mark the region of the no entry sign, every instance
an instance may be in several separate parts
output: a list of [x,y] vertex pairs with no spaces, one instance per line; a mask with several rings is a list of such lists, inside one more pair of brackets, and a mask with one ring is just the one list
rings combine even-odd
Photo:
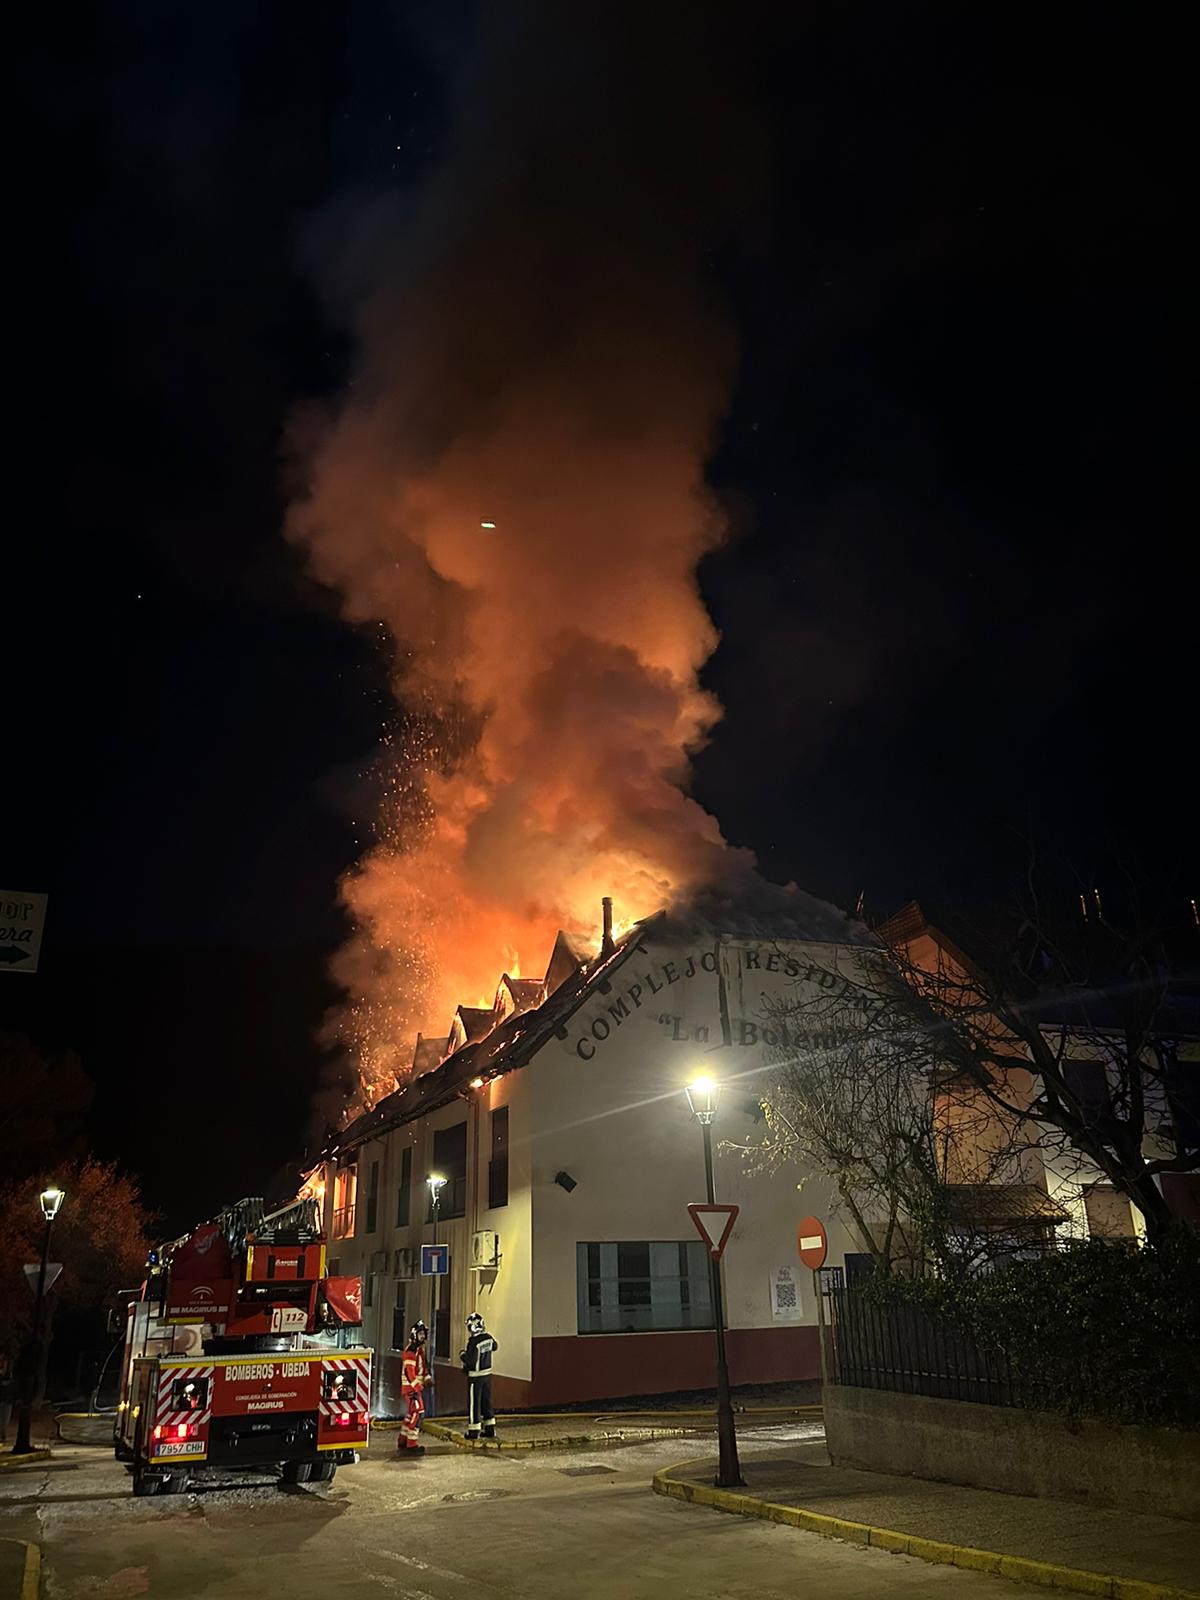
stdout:
[[828,1242],[826,1230],[822,1222],[814,1216],[807,1216],[800,1222],[797,1231],[798,1253],[802,1264],[814,1271],[818,1271],[824,1264],[827,1256]]
[[687,1208],[697,1229],[709,1250],[711,1258],[719,1261],[739,1212],[739,1206],[731,1204],[710,1204],[690,1203]]

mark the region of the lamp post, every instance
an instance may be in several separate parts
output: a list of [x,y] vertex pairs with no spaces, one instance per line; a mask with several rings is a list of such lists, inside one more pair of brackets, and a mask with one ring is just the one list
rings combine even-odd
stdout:
[[[433,1226],[433,1245],[438,1245],[438,1232],[440,1209],[440,1193],[447,1180],[442,1175],[430,1174],[426,1180],[430,1191]],[[432,1345],[430,1365],[431,1372],[437,1353],[437,1321],[440,1298],[440,1274],[434,1273],[432,1277],[431,1320],[431,1335]]]
[[[431,1379],[434,1375],[438,1340],[438,1314],[440,1298],[440,1274],[434,1272],[432,1276],[431,1295],[431,1340],[429,1356],[429,1372]],[[429,1187],[433,1222],[433,1245],[437,1246],[440,1209],[440,1193],[446,1182],[446,1178],[438,1174],[430,1174],[426,1180]],[[433,1416],[433,1391],[427,1397],[427,1413]]]
[[64,1192],[52,1184],[40,1194],[39,1201],[45,1224],[33,1319],[32,1356],[28,1365],[22,1390],[17,1429],[13,1450],[14,1456],[30,1452],[32,1414],[35,1391],[44,1360],[42,1326],[46,1278],[53,1225],[64,1197]]
[[[721,1263],[710,1254],[709,1262],[716,1349],[719,1464],[716,1486],[720,1488],[736,1488],[744,1485],[738,1457],[736,1435],[730,1392],[725,1337]],[[689,1107],[702,1129],[707,1203],[716,1204],[715,1196],[711,1128],[720,1101],[720,1085],[707,1078],[702,1078],[687,1086],[686,1093]]]

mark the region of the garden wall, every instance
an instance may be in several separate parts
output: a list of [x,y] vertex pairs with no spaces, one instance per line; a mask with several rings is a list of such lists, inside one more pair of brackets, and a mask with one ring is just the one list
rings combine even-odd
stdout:
[[824,1391],[826,1439],[834,1463],[1016,1493],[1077,1501],[1092,1505],[1200,1520],[1200,1434],[1147,1426],[1113,1425],[1090,1419],[842,1385],[828,1385]]

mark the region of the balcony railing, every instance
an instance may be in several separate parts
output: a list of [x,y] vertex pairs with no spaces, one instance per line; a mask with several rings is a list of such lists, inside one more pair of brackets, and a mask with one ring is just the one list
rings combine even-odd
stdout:
[[347,1206],[335,1209],[333,1213],[333,1236],[336,1240],[354,1237],[356,1205],[352,1204]]

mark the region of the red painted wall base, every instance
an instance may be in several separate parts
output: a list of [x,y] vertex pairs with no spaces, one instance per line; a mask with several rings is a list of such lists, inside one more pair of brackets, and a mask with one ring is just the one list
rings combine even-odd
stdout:
[[[634,1397],[644,1397],[715,1388],[715,1341],[711,1331],[571,1336],[533,1339],[532,1382],[496,1374],[492,1386],[492,1403],[498,1412]],[[819,1348],[815,1326],[730,1330],[726,1336],[731,1382],[734,1386],[808,1381],[819,1378]],[[467,1406],[467,1381],[458,1364],[436,1362],[433,1415],[465,1414]],[[399,1356],[388,1353],[388,1395],[399,1396]],[[399,1400],[392,1407],[399,1416]]]
[[[435,1398],[436,1414],[466,1414],[468,1404],[467,1385],[468,1381],[460,1367],[438,1362],[435,1366]],[[493,1375],[491,1390],[492,1406],[498,1412],[528,1409],[531,1405],[531,1385],[528,1381],[512,1378],[498,1373]]]
[[[464,1415],[467,1409],[467,1380],[459,1365],[437,1361],[434,1367],[435,1383],[431,1398],[430,1411],[435,1418],[439,1415]],[[495,1374],[492,1384],[492,1403],[497,1412],[529,1409],[531,1405],[531,1384],[527,1381]],[[404,1409],[401,1397],[401,1356],[390,1352],[383,1356],[385,1375],[383,1406],[386,1414],[399,1417]]]
[[[715,1341],[712,1331],[569,1336],[533,1339],[531,1404],[537,1406],[715,1388]],[[820,1377],[818,1330],[812,1325],[728,1331],[726,1338],[732,1386],[806,1381]]]

